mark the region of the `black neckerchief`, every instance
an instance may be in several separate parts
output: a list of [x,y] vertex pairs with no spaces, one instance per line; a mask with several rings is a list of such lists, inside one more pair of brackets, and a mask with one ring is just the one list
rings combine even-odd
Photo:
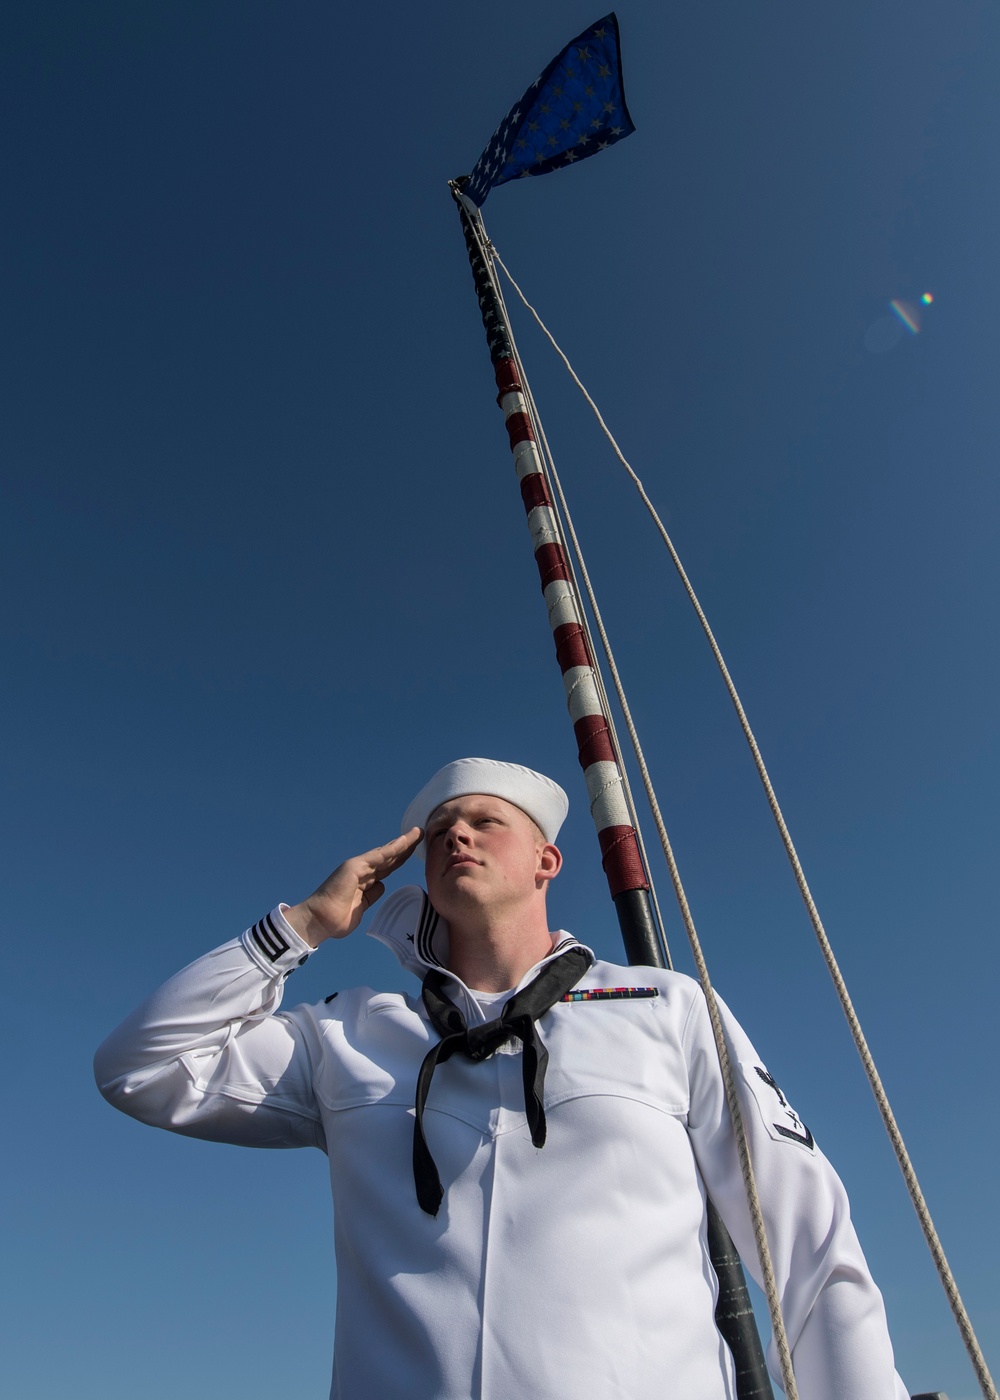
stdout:
[[423,981],[422,996],[429,1018],[442,1039],[428,1052],[420,1067],[416,1085],[413,1160],[414,1177],[418,1202],[424,1211],[436,1217],[444,1194],[439,1175],[423,1132],[423,1113],[435,1068],[459,1052],[474,1061],[482,1061],[515,1036],[523,1045],[522,1067],[526,1114],[533,1145],[539,1149],[545,1144],[546,1132],[543,1092],[548,1053],[537,1032],[535,1022],[568,992],[588,968],[592,958],[581,948],[574,946],[550,961],[528,985],[507,1000],[498,1019],[469,1028],[463,1014],[445,993],[446,974],[434,968],[428,971]]

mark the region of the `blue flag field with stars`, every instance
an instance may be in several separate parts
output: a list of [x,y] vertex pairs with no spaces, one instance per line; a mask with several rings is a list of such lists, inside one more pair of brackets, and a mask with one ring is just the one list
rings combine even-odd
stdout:
[[625,102],[617,18],[613,12],[589,26],[554,58],[501,122],[461,190],[477,207],[481,207],[491,189],[516,178],[539,175],[561,168],[608,148],[635,130]]

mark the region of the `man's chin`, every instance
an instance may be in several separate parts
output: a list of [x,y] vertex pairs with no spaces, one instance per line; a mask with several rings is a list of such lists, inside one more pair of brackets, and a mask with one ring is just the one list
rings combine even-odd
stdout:
[[489,897],[484,885],[468,874],[452,871],[445,878],[432,882],[428,882],[428,892],[432,905],[443,918],[450,919],[449,910],[459,911],[463,909],[478,908],[489,902]]

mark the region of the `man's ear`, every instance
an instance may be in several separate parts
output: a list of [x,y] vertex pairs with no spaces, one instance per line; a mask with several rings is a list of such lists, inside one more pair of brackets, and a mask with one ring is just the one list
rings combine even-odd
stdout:
[[545,843],[539,849],[538,877],[547,882],[555,878],[558,874],[562,866],[563,860],[561,853],[556,846],[550,843]]

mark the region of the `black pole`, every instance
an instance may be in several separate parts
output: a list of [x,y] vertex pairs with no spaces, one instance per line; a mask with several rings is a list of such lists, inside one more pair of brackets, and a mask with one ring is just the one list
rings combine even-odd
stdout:
[[[775,1400],[739,1255],[712,1201],[706,1197],[708,1245],[719,1285],[715,1314],[716,1325],[733,1355],[738,1400]],[[459,196],[461,181],[451,186],[459,211],[489,349],[499,385],[514,357],[509,326],[480,246],[486,241],[480,216],[471,214]],[[640,869],[640,878],[617,890],[612,883],[612,893],[629,965],[664,967],[668,966],[651,905],[645,872]],[[581,764],[586,768],[585,743],[578,737]],[[637,844],[634,858],[642,867]],[[605,857],[605,869],[612,877]]]

